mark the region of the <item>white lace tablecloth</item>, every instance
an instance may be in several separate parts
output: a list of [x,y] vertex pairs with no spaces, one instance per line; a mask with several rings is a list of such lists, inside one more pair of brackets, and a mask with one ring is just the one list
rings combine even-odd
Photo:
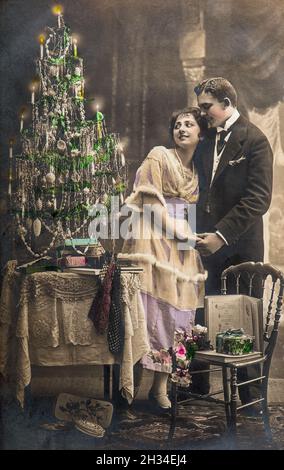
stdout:
[[139,274],[121,273],[122,304],[125,333],[123,353],[118,357],[109,352],[106,334],[102,335],[97,334],[93,324],[88,317],[89,310],[97,290],[97,277],[90,275],[67,273],[45,272],[28,275],[21,275],[15,271],[16,263],[12,261],[7,264],[2,290],[0,306],[0,373],[14,384],[15,393],[22,406],[24,402],[24,390],[31,380],[31,365],[50,366],[89,364],[120,364],[120,389],[130,403],[134,396],[133,366],[149,349],[147,341],[145,317],[139,287]]

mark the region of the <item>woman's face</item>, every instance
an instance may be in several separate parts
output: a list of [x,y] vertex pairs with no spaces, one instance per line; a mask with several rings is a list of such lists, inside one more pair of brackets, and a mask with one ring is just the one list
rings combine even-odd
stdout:
[[198,144],[200,136],[200,128],[193,115],[191,114],[182,114],[177,117],[173,131],[173,139],[175,143],[178,147],[184,148],[196,146]]

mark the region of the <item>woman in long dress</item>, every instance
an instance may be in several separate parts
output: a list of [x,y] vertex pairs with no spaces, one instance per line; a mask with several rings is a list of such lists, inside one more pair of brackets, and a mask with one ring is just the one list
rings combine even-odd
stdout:
[[141,278],[141,289],[147,324],[148,337],[151,350],[141,360],[142,367],[155,371],[150,395],[162,409],[170,408],[171,404],[167,394],[167,379],[172,370],[171,356],[167,350],[173,345],[175,329],[183,330],[190,334],[195,318],[196,308],[203,306],[205,273],[199,254],[193,246],[194,235],[187,218],[194,220],[195,207],[198,197],[198,178],[193,163],[193,155],[206,124],[198,108],[192,107],[172,114],[170,126],[170,134],[174,144],[173,149],[160,146],[154,147],[147,156],[137,172],[132,194],[126,200],[127,207],[132,210],[131,229],[122,249],[123,257],[134,261],[144,268]]

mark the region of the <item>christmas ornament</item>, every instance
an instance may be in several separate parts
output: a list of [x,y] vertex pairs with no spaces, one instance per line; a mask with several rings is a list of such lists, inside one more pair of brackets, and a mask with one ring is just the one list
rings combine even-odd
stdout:
[[[78,55],[77,38],[72,37],[70,29],[64,22],[61,6],[55,4],[53,11],[57,16],[57,27],[47,28],[47,33],[39,35],[40,53],[36,63],[38,82],[33,82],[31,93],[32,121],[29,126],[23,112],[20,117],[21,154],[14,158],[11,144],[9,153],[10,159],[9,193],[13,210],[16,215],[19,235],[30,254],[36,258],[42,256],[69,238],[81,238],[87,235],[88,224],[97,212],[88,210],[97,202],[108,203],[111,195],[118,195],[121,201],[127,185],[127,168],[118,135],[107,131],[104,114],[97,108],[94,118],[87,121],[85,114],[85,100],[83,59]],[[39,245],[44,244],[40,251],[34,247]],[[11,172],[13,167],[15,174],[12,179]]]

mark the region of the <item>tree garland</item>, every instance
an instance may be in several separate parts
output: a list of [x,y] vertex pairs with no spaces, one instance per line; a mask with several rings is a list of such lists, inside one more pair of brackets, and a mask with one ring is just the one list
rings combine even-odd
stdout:
[[[41,35],[40,57],[36,60],[39,83],[37,94],[33,88],[31,103],[32,107],[32,121],[30,126],[24,129],[24,116],[21,117],[21,129],[22,151],[16,159],[12,201],[13,213],[17,215],[18,232],[29,253],[36,257],[47,253],[56,243],[59,238],[64,240],[80,233],[92,218],[90,208],[99,201],[109,201],[110,195],[122,195],[127,187],[127,170],[118,135],[108,134],[103,114],[98,109],[93,119],[85,120],[85,100],[83,65],[83,59],[78,57],[77,44],[72,38],[70,30],[65,24],[63,16],[59,12],[57,28],[48,28],[46,41]],[[44,251],[36,252],[31,243],[35,239],[39,243],[43,234],[42,228],[52,235],[52,240]]]

